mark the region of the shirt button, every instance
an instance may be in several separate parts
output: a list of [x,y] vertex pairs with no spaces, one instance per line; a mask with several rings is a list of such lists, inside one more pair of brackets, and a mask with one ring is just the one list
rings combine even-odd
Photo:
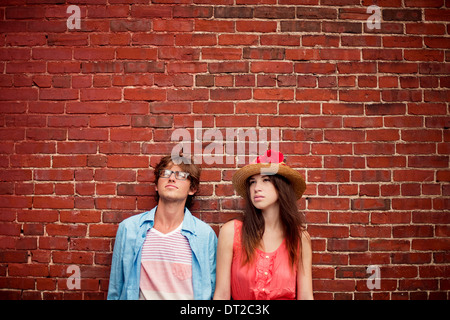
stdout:
[[269,257],[267,254],[266,256],[267,260]]
[[266,272],[263,274],[268,275],[268,273]]

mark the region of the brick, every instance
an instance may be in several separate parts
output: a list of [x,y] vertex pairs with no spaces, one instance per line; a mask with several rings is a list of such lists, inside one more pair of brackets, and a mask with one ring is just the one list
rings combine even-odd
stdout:
[[291,10],[293,9],[289,7],[272,7],[266,6],[268,7],[259,7],[255,8],[254,14],[254,18],[271,19],[294,19],[295,17],[295,10]]
[[14,100],[18,101],[25,100],[23,99],[32,101],[37,100],[38,96],[38,91],[34,89],[12,88],[2,88],[1,92],[0,93],[0,99],[4,101],[14,101]]
[[292,100],[294,96],[294,90],[288,89],[255,89],[253,92],[253,96],[255,100],[274,100],[279,101]]
[[95,199],[95,205],[96,209],[125,210],[135,210],[136,208],[136,200],[133,196],[133,198],[99,198]]
[[369,247],[370,251],[405,251],[409,250],[410,246],[410,241],[408,240],[388,240],[380,239],[378,240],[371,240],[369,244]]
[[414,37],[410,36],[409,37],[395,36],[384,36],[382,40],[385,47],[392,47],[397,48],[395,47],[406,48],[418,48],[422,47],[422,39],[418,37]]
[[393,237],[398,238],[417,237],[433,237],[433,230],[432,226],[394,226],[392,232],[393,230]]
[[350,178],[349,172],[344,170],[310,170],[308,173],[308,181],[315,182],[319,181],[326,182],[348,182]]
[[323,101],[336,100],[337,98],[337,91],[335,90],[321,89],[305,89],[301,90],[300,89],[296,90],[296,99],[302,101]]
[[74,51],[74,58],[78,60],[110,60],[114,58],[115,54],[115,53],[114,49],[110,48],[75,48]]
[[10,276],[21,276],[44,277],[48,276],[49,272],[48,269],[48,265],[44,264],[11,264],[8,269],[10,273]]
[[153,30],[157,32],[159,31],[162,32],[188,32],[193,31],[193,26],[194,26],[193,22],[194,21],[181,19],[179,20],[174,19],[170,20],[164,20],[154,19],[152,20],[153,26]]
[[390,203],[389,199],[382,200],[382,199],[378,200],[372,199],[354,199],[356,200],[352,200],[352,209],[355,210],[389,210],[390,208]]
[[80,97],[81,101],[95,101],[116,100],[120,100],[122,96],[122,93],[120,89],[116,88],[107,88],[103,89],[97,88],[88,88],[86,89],[81,89],[80,92]]
[[81,237],[86,236],[87,227],[82,225],[60,224],[53,224],[46,226],[47,235],[54,236],[60,236]]
[[444,57],[443,52],[442,52],[438,50],[418,50],[412,49],[414,50],[405,50],[404,54],[405,60],[410,61],[444,61]]
[[236,106],[236,113],[250,114],[254,113],[255,114],[275,114],[277,109],[277,108],[276,104],[272,103],[253,103],[249,102],[247,103],[238,103]]
[[245,62],[222,62],[218,63],[209,63],[208,68],[208,69],[211,74],[220,73],[248,73],[249,71],[249,64]]
[[209,94],[209,92],[205,89],[177,89],[173,90],[169,90],[167,93],[167,100],[172,101],[189,101],[208,100]]
[[382,12],[383,20],[388,21],[421,21],[422,19],[422,15],[420,10],[414,9],[383,9]]
[[198,31],[209,32],[233,32],[234,30],[234,23],[233,21],[213,20],[196,20],[195,23],[194,30],[198,32]]
[[322,23],[322,30],[326,32],[339,33],[362,33],[362,23],[358,22],[341,22],[327,21]]
[[45,12],[44,8],[38,8],[27,6],[23,6],[25,7],[8,7],[5,11],[7,19],[35,19],[44,18],[45,14]]
[[115,237],[117,231],[117,227],[115,225],[111,224],[104,224],[100,225],[90,225],[89,232],[90,235],[94,237]]
[[107,162],[107,166],[111,168],[139,168],[137,167],[148,168],[149,166],[149,161],[148,157],[136,156],[109,156]]
[[349,203],[348,199],[342,198],[311,198],[308,202],[308,209],[313,210],[328,210],[332,208],[334,209],[332,210],[345,210],[349,208]]
[[245,47],[243,53],[243,58],[245,59],[249,59],[276,60],[283,59],[284,55],[284,49],[272,48],[257,48]]
[[[103,239],[93,239],[73,238],[75,239],[71,239],[69,247],[73,250],[85,251],[88,250],[101,251],[105,251],[109,250],[110,246],[109,240]],[[88,276],[89,273],[86,273],[85,276]]]
[[349,233],[349,231],[348,227],[336,226],[327,226],[315,225],[311,225],[308,229],[308,233],[314,234],[318,237],[329,238],[341,238],[348,237]]
[[176,34],[175,37],[175,44],[179,46],[184,46],[188,45],[197,46],[212,46],[218,43],[215,35],[213,34],[193,34],[189,33],[187,34]]
[[416,250],[427,251],[432,250],[432,251],[436,250],[440,251],[444,250],[449,250],[449,243],[450,242],[445,239],[413,239],[412,244],[412,249]]
[[166,90],[164,89],[138,89],[126,88],[124,91],[124,97],[126,100],[139,101],[162,101],[166,99]]
[[281,21],[281,32],[320,32],[321,30],[321,24],[319,21],[315,22],[305,20],[303,21]]
[[248,18],[252,18],[253,16],[253,10],[255,10],[251,7],[238,6],[235,6],[231,7],[215,7],[214,10],[214,17],[217,18],[239,18],[243,19]]
[[33,200],[33,207],[36,208],[60,209],[73,209],[74,207],[74,198],[72,197],[54,197],[36,196]]
[[73,179],[74,175],[73,171],[71,170],[61,170],[57,169],[53,170],[48,170],[40,169],[38,170],[34,170],[34,179],[40,181],[68,181]]
[[353,252],[358,251],[367,251],[368,247],[368,241],[366,240],[348,240],[334,239],[330,239],[328,242],[328,248],[326,248],[330,251],[349,251]]
[[52,258],[55,263],[74,264],[78,265],[83,264],[92,264],[93,260],[93,253],[77,252],[60,252],[56,251],[52,254]]
[[[297,10],[297,15],[296,13],[297,18],[312,19],[336,19],[338,15],[336,9],[334,8],[320,7],[298,7]],[[313,4],[315,3],[310,3]]]
[[153,48],[117,48],[116,53],[116,55],[117,59],[136,60],[156,60],[157,56],[157,49]]
[[243,32],[275,32],[277,29],[277,22],[275,21],[264,21],[260,20],[257,24],[253,23],[253,21],[249,20],[250,21],[243,20],[240,20],[236,21],[236,31]]
[[170,34],[157,34],[139,33],[135,33],[132,37],[132,44],[135,45],[165,45],[169,46],[174,44],[174,35]]
[[71,140],[84,140],[103,141],[108,140],[108,130],[106,129],[83,128],[82,128],[72,128],[68,130],[68,138]]
[[250,99],[252,94],[250,89],[216,89],[212,91],[211,90],[210,97],[212,100],[233,100],[237,99],[242,100],[248,100]]
[[294,71],[299,73],[308,74],[330,74],[335,72],[336,70],[336,65],[331,63],[296,63],[294,66]]
[[110,22],[110,25],[111,31],[116,32],[125,32],[130,31],[137,32],[141,31],[143,32],[151,30],[151,22],[152,21],[143,19],[129,20],[119,19],[115,19]]
[[282,34],[278,35],[265,35],[260,37],[260,43],[265,46],[299,46],[300,44],[300,36],[294,35],[285,35]]
[[223,116],[216,120],[216,125],[220,127],[234,126],[235,127],[249,127],[256,126],[256,116]]
[[[66,7],[50,6],[37,8],[32,4],[0,7],[5,19],[0,24],[5,36],[0,38],[0,134],[0,224],[2,298],[20,299],[105,299],[115,234],[120,221],[156,206],[153,168],[161,157],[171,152],[175,143],[170,141],[173,129],[186,129],[193,136],[195,121],[202,121],[203,130],[250,128],[278,128],[280,147],[288,164],[298,170],[307,181],[307,190],[297,206],[305,213],[313,248],[313,282],[315,299],[447,299],[450,284],[445,277],[448,272],[449,202],[450,189],[448,115],[450,72],[447,40],[449,15],[445,0],[378,0],[382,15],[380,29],[369,29],[367,7],[358,0],[336,0],[194,1],[154,0],[152,4],[94,0],[89,7],[81,7],[82,29],[68,30]],[[236,196],[230,179],[240,164],[203,164],[202,184],[192,212],[218,232],[224,222],[242,216],[243,200]],[[83,276],[81,290],[67,290],[67,266],[80,265]],[[368,290],[366,281],[368,265],[381,266],[381,290]]]
[[241,58],[242,56],[242,50],[234,48],[205,48],[203,49],[202,50],[202,58],[208,60],[237,60]]
[[251,64],[251,68],[250,71],[256,73],[260,72],[269,73],[292,73],[293,71],[293,67],[292,63],[286,62],[255,62]]
[[173,8],[173,17],[180,18],[211,18],[213,14],[213,10],[215,10],[211,7],[207,7],[187,6],[177,6]]

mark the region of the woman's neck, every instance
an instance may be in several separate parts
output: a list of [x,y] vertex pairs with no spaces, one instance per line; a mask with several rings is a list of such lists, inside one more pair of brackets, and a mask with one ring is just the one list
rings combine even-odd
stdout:
[[281,224],[279,209],[279,205],[278,202],[277,202],[262,210],[262,214],[264,218],[265,226],[266,229],[276,230],[277,229],[282,229]]

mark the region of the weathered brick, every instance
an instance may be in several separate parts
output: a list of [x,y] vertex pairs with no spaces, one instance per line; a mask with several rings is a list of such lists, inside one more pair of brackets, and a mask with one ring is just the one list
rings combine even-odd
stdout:
[[[365,1],[355,0],[298,0],[232,1],[192,0],[114,1],[92,0],[88,6],[81,5],[81,30],[67,28],[67,6],[41,5],[56,1],[7,1],[23,5],[0,4],[1,21],[0,56],[0,205],[0,268],[1,298],[12,299],[105,299],[115,235],[120,221],[156,206],[153,167],[176,146],[171,137],[175,129],[186,129],[192,138],[200,120],[203,133],[220,132],[225,140],[231,132],[268,129],[278,130],[278,144],[287,164],[299,171],[308,186],[297,207],[304,212],[313,248],[313,286],[315,299],[448,299],[450,286],[446,278],[448,272],[449,214],[449,124],[450,76],[448,33],[449,11],[444,0]],[[236,155],[226,155],[232,163],[202,164],[201,186],[191,211],[218,232],[224,222],[242,216],[244,201],[235,195],[231,180],[235,171],[245,164],[236,163]],[[80,290],[67,289],[68,266],[80,265],[82,281]],[[369,290],[367,266],[380,266],[381,289]],[[380,6],[380,27],[371,29],[375,12],[366,11],[371,4]]]

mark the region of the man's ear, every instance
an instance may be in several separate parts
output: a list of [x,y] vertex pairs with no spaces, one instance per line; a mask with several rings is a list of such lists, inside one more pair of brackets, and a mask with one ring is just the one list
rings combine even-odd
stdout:
[[188,194],[189,195],[193,195],[199,190],[196,188],[190,188]]

